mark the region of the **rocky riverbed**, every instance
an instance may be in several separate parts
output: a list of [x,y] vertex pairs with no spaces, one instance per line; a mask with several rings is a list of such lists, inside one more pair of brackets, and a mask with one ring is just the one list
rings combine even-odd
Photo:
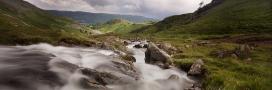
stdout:
[[[146,48],[135,48],[134,46],[142,42],[130,42],[127,47],[128,49],[136,59],[136,62],[131,63],[131,62],[120,59],[120,53],[116,53],[115,51],[92,48],[74,47],[53,46],[48,44],[38,44],[26,46],[0,46],[0,89],[3,90],[183,90],[192,86],[193,81],[188,78],[186,73],[174,67],[161,68],[161,64],[165,64],[165,62],[160,62],[160,65],[153,63],[147,64],[146,52]],[[160,56],[160,50],[159,53],[155,51],[155,54]],[[153,51],[148,52],[153,54]],[[168,62],[166,62],[169,66]]]

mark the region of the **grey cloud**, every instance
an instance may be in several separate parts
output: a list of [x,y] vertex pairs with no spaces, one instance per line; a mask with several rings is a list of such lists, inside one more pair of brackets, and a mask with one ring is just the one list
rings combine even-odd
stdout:
[[164,18],[171,15],[175,15],[179,14],[188,13],[192,12],[198,8],[200,2],[203,1],[206,3],[210,2],[211,0],[25,0],[39,7],[44,9],[57,10],[63,10],[78,11],[82,11],[100,13],[106,13],[121,14],[140,15],[148,17],[159,18]]

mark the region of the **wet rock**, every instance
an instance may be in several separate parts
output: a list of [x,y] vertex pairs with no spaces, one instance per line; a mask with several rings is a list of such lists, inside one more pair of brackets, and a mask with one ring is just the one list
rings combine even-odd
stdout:
[[139,79],[139,74],[133,64],[134,63],[125,60],[121,60],[117,59],[116,60],[112,60],[111,62],[103,64],[98,65],[100,66],[95,67],[95,71],[96,70],[100,72],[105,72],[110,73],[116,76],[121,77],[118,82],[118,84],[124,84],[131,83],[131,82],[136,80]]
[[[127,62],[129,63],[124,62],[126,63],[115,61],[111,61],[115,64],[114,67],[118,69],[118,71],[133,78],[135,79],[133,80],[137,80],[139,77],[139,76],[138,72],[137,72],[135,67],[134,67],[133,63],[131,63]],[[124,81],[125,83],[128,81]]]
[[79,81],[79,86],[82,88],[92,90],[109,90],[106,86],[102,85],[98,82],[94,80],[90,80],[86,78],[81,78]]
[[40,85],[51,86],[44,89],[50,90],[54,90],[53,86],[59,86],[64,84],[56,73],[49,70],[48,62],[52,59],[50,54],[49,54],[34,50],[29,51],[24,49],[22,49],[15,47],[1,47],[0,45],[0,61],[1,65],[0,74],[0,81],[1,85],[0,86],[0,90],[36,90],[38,89]]
[[145,62],[151,64],[157,65],[161,67],[162,68],[169,68],[169,67],[172,63],[170,56],[171,55],[169,55],[165,52],[157,47],[154,43],[150,43],[145,53]]
[[115,53],[121,56],[125,56],[128,55],[126,54],[130,52],[125,52],[115,49],[116,50],[113,50]]
[[93,69],[91,69],[83,68],[79,70],[80,73],[88,77],[82,78],[79,80],[79,85],[85,89],[94,90],[109,90],[106,86],[106,85],[110,85],[123,84],[128,81],[123,81],[125,80],[121,78],[114,75],[110,73],[103,72],[99,72]]
[[52,68],[57,68],[65,70],[69,72],[70,73],[74,73],[79,67],[79,66],[72,64],[66,61],[59,58],[55,58],[53,59],[49,62],[49,66]]
[[202,85],[202,83],[203,82],[199,81],[197,82],[196,82],[193,84],[192,85],[190,88],[186,88],[185,90],[203,90],[200,88],[204,87]]
[[126,40],[122,43],[124,43],[124,45],[128,45],[131,44],[131,41]]
[[105,42],[101,43],[101,44],[100,48],[103,49],[110,50],[111,48],[111,47],[108,43]]
[[180,78],[176,75],[172,75],[167,79],[170,80],[178,80]]
[[188,73],[188,75],[195,76],[199,76],[203,74],[203,67],[204,63],[202,59],[200,59],[195,62],[194,63],[191,67]]
[[148,48],[148,44],[144,44],[143,48]]
[[135,48],[143,48],[143,45],[139,44],[138,44],[133,47]]
[[183,90],[201,90],[201,88],[197,87],[193,88],[187,88]]
[[136,62],[136,58],[134,56],[130,55],[123,55],[120,57],[124,60],[131,62]]

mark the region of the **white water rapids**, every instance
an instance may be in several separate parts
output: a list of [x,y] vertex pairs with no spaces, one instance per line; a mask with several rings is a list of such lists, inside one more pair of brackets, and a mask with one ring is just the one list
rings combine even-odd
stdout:
[[[127,82],[118,84],[107,85],[105,86],[111,90],[182,90],[187,87],[191,86],[191,80],[186,77],[186,73],[182,72],[175,68],[169,69],[164,70],[154,65],[146,64],[144,59],[145,57],[145,49],[138,49],[132,47],[136,43],[127,46],[134,54],[135,59],[136,57],[136,62],[133,64],[139,74],[139,79],[135,80],[131,74],[125,73],[121,70],[116,65],[113,61],[122,63],[117,54],[112,51],[92,48],[72,47],[53,46],[48,44],[38,44],[26,46],[0,46],[0,90],[91,90],[83,88],[79,85],[79,79],[88,77],[78,72],[70,72],[75,68],[71,66],[75,65],[81,68],[87,68],[96,70],[99,72],[106,72],[112,74],[121,78]],[[63,61],[67,61],[73,65],[61,66],[55,64]],[[179,80],[174,80],[168,79],[171,75],[175,75],[179,77]]]

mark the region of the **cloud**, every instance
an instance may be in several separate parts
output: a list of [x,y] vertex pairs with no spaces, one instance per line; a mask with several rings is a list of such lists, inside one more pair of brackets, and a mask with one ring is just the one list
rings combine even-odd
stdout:
[[212,0],[25,0],[43,9],[52,10],[56,10],[77,11],[82,11],[98,13],[104,13],[121,14],[140,15],[148,17],[159,18],[164,18],[168,16],[181,14],[188,13],[195,11],[199,6],[199,2],[203,1],[207,4]]

